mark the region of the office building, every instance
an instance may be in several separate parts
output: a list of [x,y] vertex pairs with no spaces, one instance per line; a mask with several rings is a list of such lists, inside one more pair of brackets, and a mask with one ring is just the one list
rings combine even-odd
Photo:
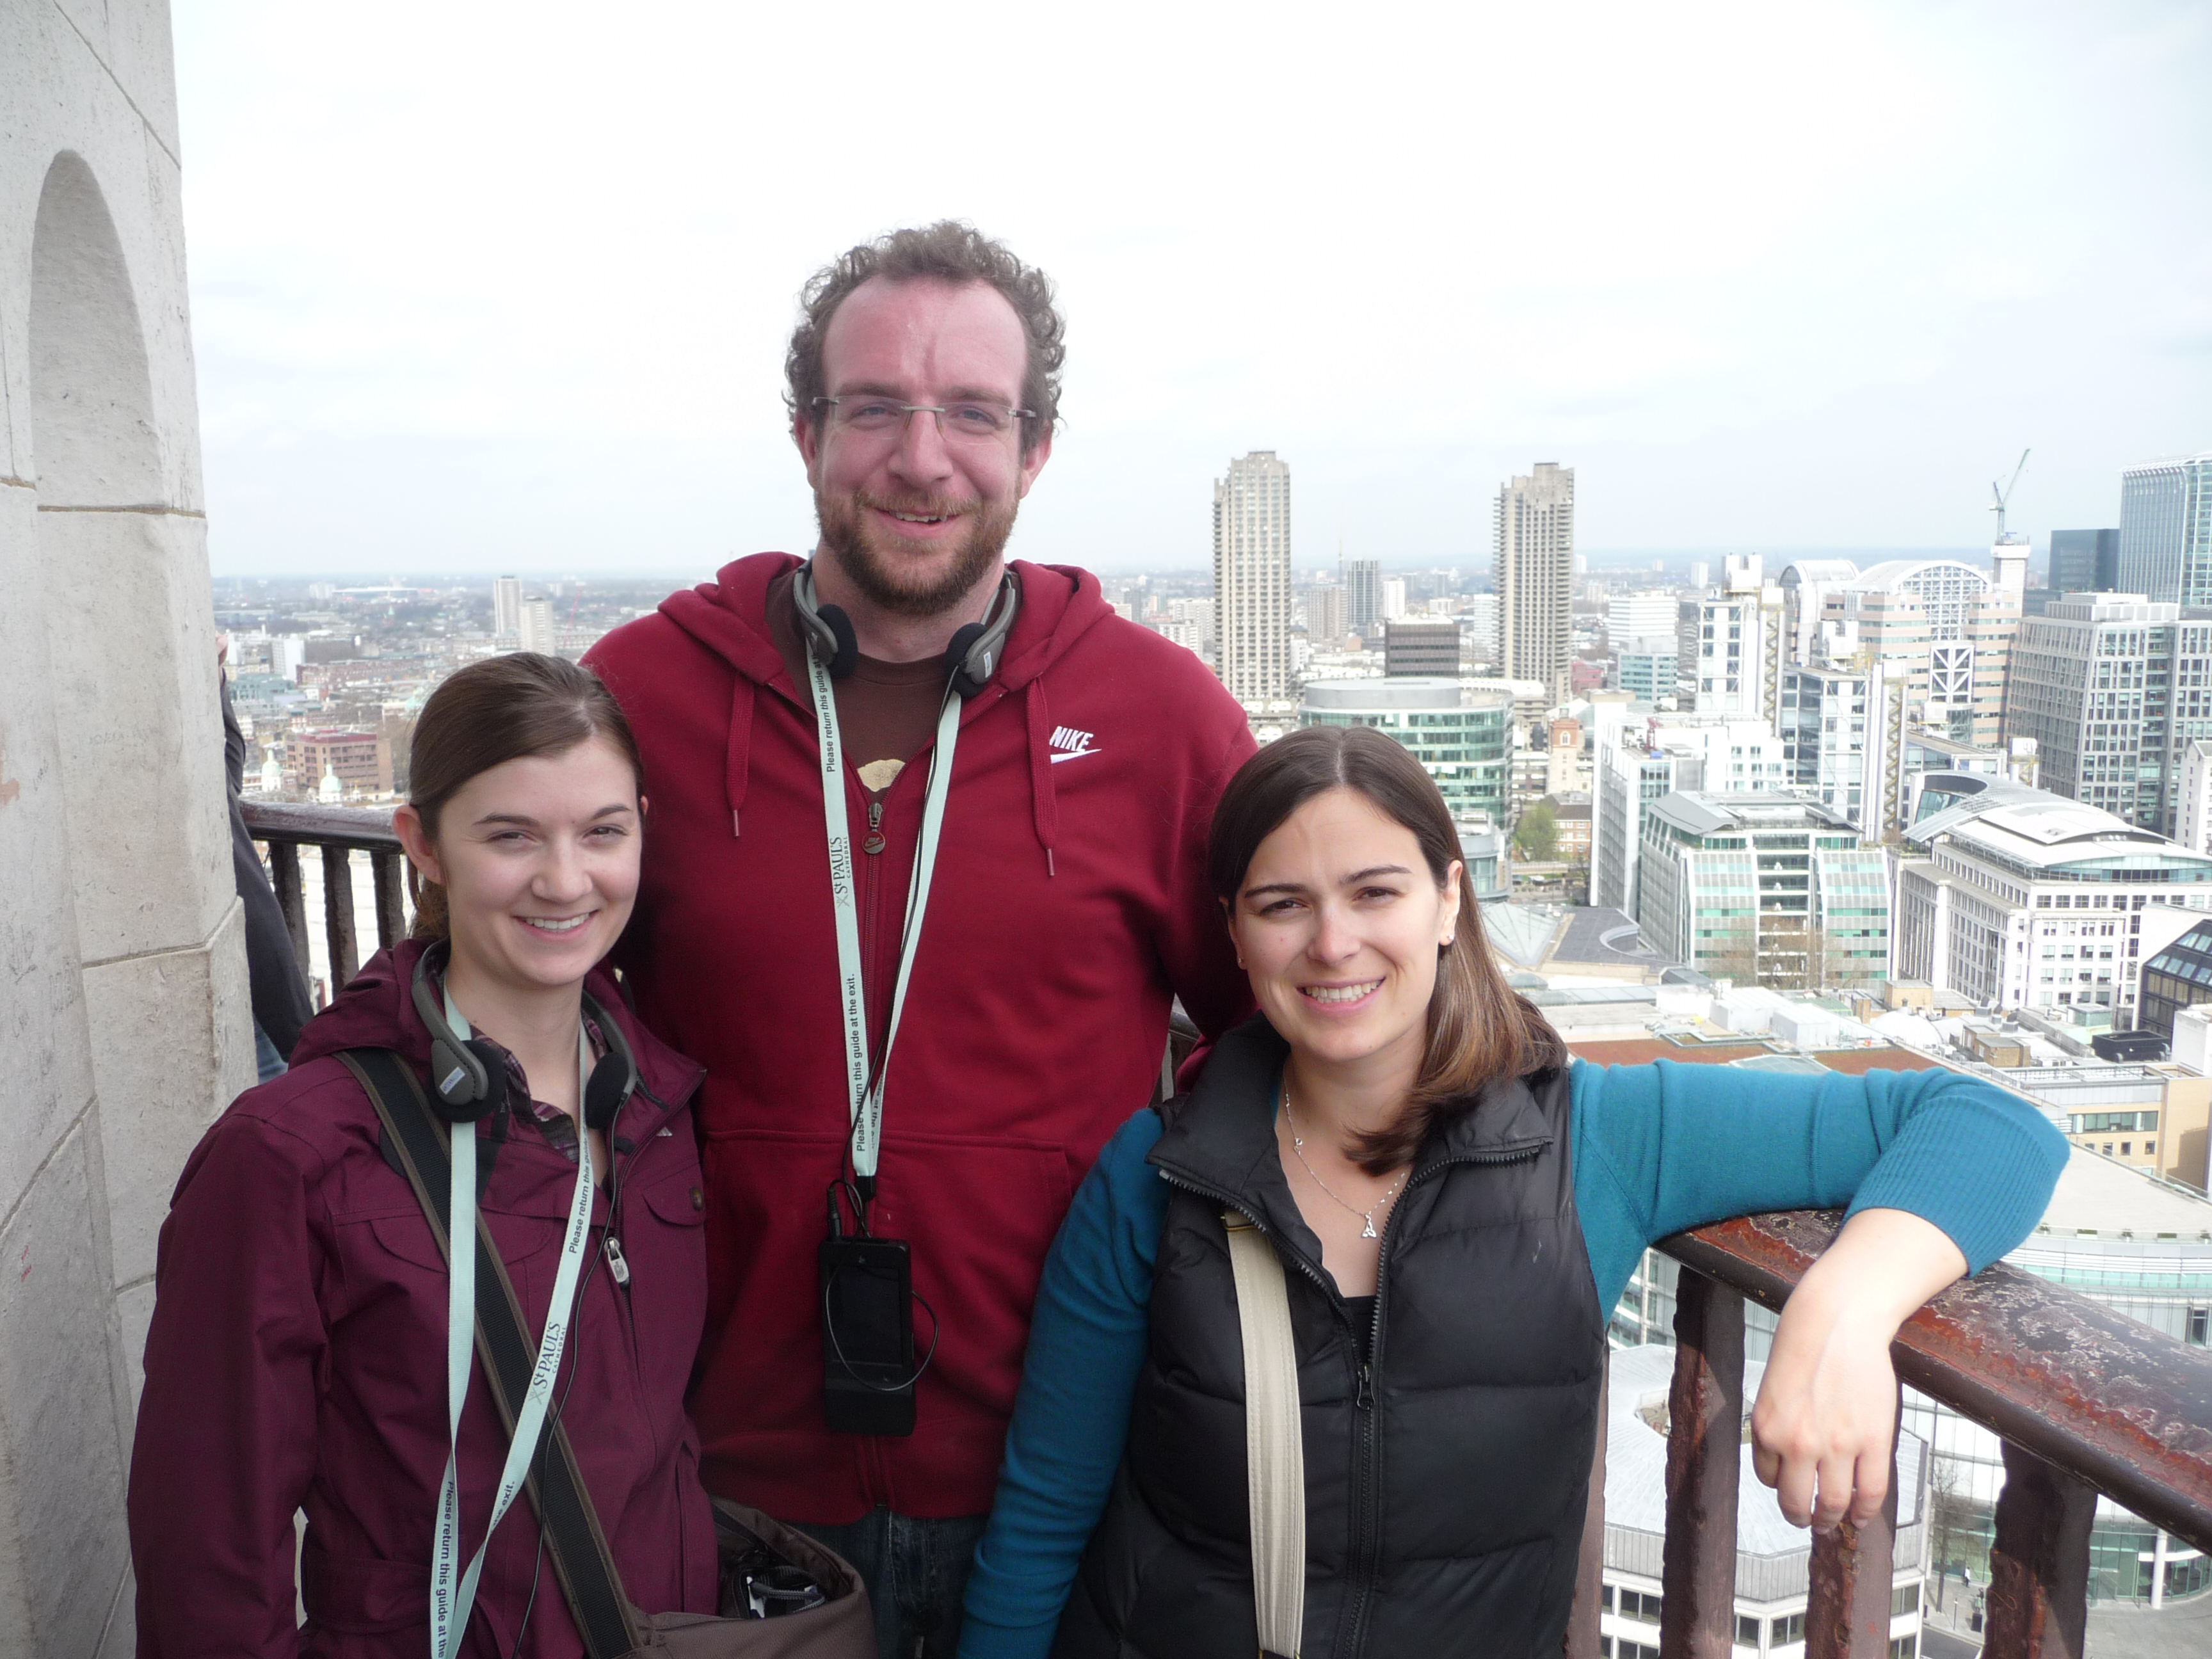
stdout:
[[532,596],[522,601],[517,637],[519,649],[549,655],[556,653],[557,638],[551,600],[543,596]]
[[1815,802],[1784,793],[1677,792],[1650,804],[1644,811],[1636,918],[1650,947],[1708,975],[1780,989],[1817,989],[1882,978],[1888,964],[1887,872],[1882,849],[1865,845],[1846,817]]
[[1693,590],[1701,590],[1710,586],[1710,565],[1705,561],[1692,562],[1689,567],[1689,586]]
[[1862,802],[1865,787],[1869,670],[1818,665],[1784,670],[1777,722],[1792,789],[1835,811],[1864,831]]
[[1646,702],[1675,696],[1678,664],[1678,643],[1670,635],[1659,637],[1626,639],[1616,641],[1613,687]]
[[2165,835],[2177,829],[2184,755],[2192,741],[2212,738],[2212,623],[2184,621],[2180,606],[2128,593],[2074,596],[2054,600],[2044,616],[2027,621],[2013,669],[2008,734],[2036,740],[2042,787]]
[[1382,582],[1382,619],[1385,623],[1405,617],[1407,612],[1407,581],[1402,577],[1385,577]]
[[1460,627],[1455,619],[1388,620],[1384,625],[1384,672],[1387,677],[1456,678],[1460,671]]
[[2124,1030],[2135,1023],[2139,964],[2178,936],[2187,912],[2212,908],[2212,856],[2190,851],[2105,809],[2001,779],[1979,775],[1928,774],[1923,778],[1917,819],[1904,829],[1895,890],[1896,978],[1919,980],[1996,1010],[2107,1010],[2112,1024]]
[[2047,586],[2054,594],[2118,591],[2118,529],[2115,528],[2056,530],[2050,533]]
[[1647,589],[1609,595],[1606,599],[1607,639],[1614,647],[1630,640],[1656,639],[1673,634],[1678,613],[1678,598],[1672,591]]
[[493,634],[496,639],[510,639],[519,636],[521,628],[521,609],[523,602],[523,584],[519,575],[495,576],[493,585]]
[[1827,613],[1827,599],[1856,580],[1859,573],[1853,562],[1837,559],[1796,560],[1784,568],[1777,582],[1782,591],[1784,628],[1787,633],[1784,657],[1786,665],[1805,665],[1822,659],[1821,623]]
[[292,734],[284,744],[285,787],[295,793],[310,796],[320,787],[325,777],[334,775],[345,793],[390,793],[393,787],[393,765],[390,743],[377,732],[354,731],[309,731]]
[[1382,621],[1382,581],[1379,561],[1370,559],[1340,560],[1343,584],[1346,593],[1350,629],[1366,637],[1378,630]]
[[1759,721],[1728,720],[1709,716],[1660,714],[1618,727],[1601,726],[1595,745],[1591,786],[1593,809],[1590,902],[1637,915],[1638,865],[1644,831],[1644,813],[1651,802],[1679,791],[1723,790],[1742,793],[1783,789],[1789,778],[1783,743]]
[[1305,606],[1309,641],[1315,650],[1341,650],[1351,629],[1347,588],[1340,584],[1322,584],[1309,590]]
[[1507,678],[1546,684],[1554,702],[1564,702],[1571,694],[1571,620],[1574,470],[1538,462],[1530,475],[1515,477],[1500,489],[1495,506],[1493,528],[1493,574],[1500,615],[1499,672]]
[[1682,670],[1698,714],[1775,720],[1783,658],[1783,594],[1779,586],[1765,582],[1760,555],[1729,555],[1723,585],[1699,597],[1678,602],[1677,611]]
[[2212,852],[2212,742],[2197,738],[2180,744],[2174,840],[2194,852]]
[[2212,606],[2212,450],[2189,456],[2164,458],[2126,469],[2123,473],[2121,514],[2118,547],[2118,590],[2191,607]]
[[1455,817],[1480,813],[1500,823],[1506,818],[1509,734],[1513,704],[1507,696],[1466,689],[1456,678],[1315,681],[1303,689],[1299,726],[1364,726],[1383,731],[1412,752],[1435,781]]
[[1215,483],[1213,518],[1216,635],[1220,678],[1233,697],[1249,706],[1281,700],[1290,693],[1291,671],[1290,641],[1291,562],[1290,471],[1273,451],[1256,451],[1231,462],[1226,477]]
[[1482,592],[1463,595],[1460,602],[1462,615],[1468,619],[1469,642],[1478,659],[1494,665],[1498,658],[1498,597],[1493,592]]

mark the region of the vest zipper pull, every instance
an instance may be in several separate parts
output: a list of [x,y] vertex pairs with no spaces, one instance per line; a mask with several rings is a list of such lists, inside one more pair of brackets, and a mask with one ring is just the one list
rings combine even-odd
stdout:
[[630,1284],[631,1275],[619,1239],[609,1234],[605,1242],[604,1250],[614,1283],[619,1286],[626,1287]]
[[1363,1362],[1358,1373],[1355,1407],[1361,1411],[1372,1410],[1373,1396],[1371,1383],[1371,1364]]
[[880,831],[883,807],[881,799],[871,799],[868,808],[868,820],[869,832],[863,843],[862,849],[865,854],[880,854],[885,847],[885,841]]

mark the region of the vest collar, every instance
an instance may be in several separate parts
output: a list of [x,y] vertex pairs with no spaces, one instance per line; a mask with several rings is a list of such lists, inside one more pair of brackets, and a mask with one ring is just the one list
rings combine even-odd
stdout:
[[[1218,1041],[1192,1091],[1165,1111],[1166,1127],[1147,1159],[1172,1182],[1234,1204],[1280,1240],[1321,1258],[1318,1243],[1303,1221],[1282,1170],[1273,1120],[1278,1085],[1288,1047],[1262,1014],[1256,1014]],[[1409,1185],[1443,1163],[1500,1161],[1540,1149],[1554,1139],[1561,1123],[1553,1108],[1561,1090],[1544,1088],[1542,1100],[1530,1085],[1550,1078],[1500,1079],[1486,1086],[1474,1109],[1458,1116],[1419,1151]]]

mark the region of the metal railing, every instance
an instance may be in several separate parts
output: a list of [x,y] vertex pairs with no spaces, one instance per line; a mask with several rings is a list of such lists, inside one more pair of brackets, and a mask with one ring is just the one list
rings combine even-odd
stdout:
[[301,846],[315,846],[321,855],[325,939],[331,970],[328,994],[332,997],[357,973],[361,961],[350,855],[358,851],[368,854],[373,874],[374,923],[379,947],[389,946],[404,936],[407,928],[404,879],[404,858],[387,809],[273,803],[246,799],[240,803],[248,833],[268,848],[273,884],[303,975],[308,971],[310,942],[299,853]]
[[[2099,1492],[2198,1549],[2212,1553],[2212,1351],[2185,1346],[2085,1297],[2001,1262],[1940,1294],[1902,1328],[1892,1352],[1901,1380],[2001,1437],[2007,1480],[1996,1507],[1984,1651],[1988,1659],[2081,1659],[2085,1638],[2092,1525]],[[1670,1393],[1660,1647],[1662,1659],[1729,1659],[1733,1643],[1747,1297],[1776,1310],[1838,1230],[1840,1212],[1795,1212],[1751,1217],[1673,1237],[1657,1247],[1683,1265],[1676,1310],[1676,1360]],[[1805,1659],[1885,1659],[1889,1651],[1897,1491],[1893,1482],[1883,1515],[1861,1528],[1846,1524],[1812,1542]],[[1567,1656],[1599,1659],[1604,1449],[1601,1436]]]

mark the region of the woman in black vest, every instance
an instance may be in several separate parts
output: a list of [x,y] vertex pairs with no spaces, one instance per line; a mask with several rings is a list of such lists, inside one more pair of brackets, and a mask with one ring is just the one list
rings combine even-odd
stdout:
[[968,1592],[963,1659],[1214,1659],[1256,1650],[1239,1309],[1224,1218],[1255,1226],[1284,1265],[1296,1355],[1307,1519],[1302,1657],[1557,1655],[1571,1600],[1611,1310],[1650,1241],[1730,1215],[1814,1205],[1849,1205],[1847,1225],[1784,1310],[1753,1417],[1755,1464],[1791,1521],[1825,1528],[1878,1511],[1890,1477],[1896,1389],[1887,1349],[1897,1326],[1936,1290],[2002,1255],[2033,1227],[2068,1151],[2047,1122],[2002,1091],[1946,1070],[1799,1077],[1704,1065],[1603,1068],[1573,1060],[1537,1011],[1507,988],[1489,956],[1448,808],[1408,751],[1377,731],[1302,730],[1260,751],[1234,778],[1215,813],[1208,872],[1261,1012],[1215,1047],[1194,1088],[1159,1114],[1140,1112],[1100,1154],[1048,1262],[996,1506]]

